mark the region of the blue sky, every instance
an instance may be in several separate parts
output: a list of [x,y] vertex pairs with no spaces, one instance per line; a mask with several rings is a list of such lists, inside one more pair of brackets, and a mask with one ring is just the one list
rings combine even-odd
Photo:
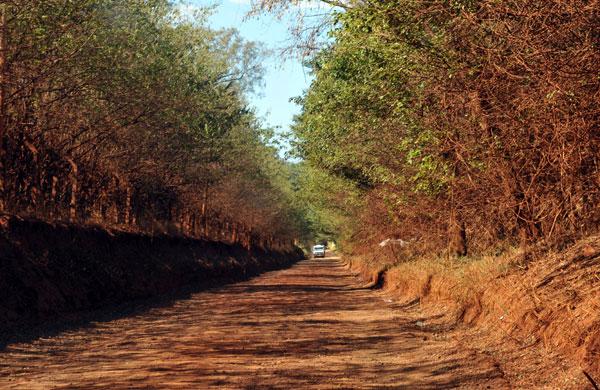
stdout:
[[299,112],[299,107],[288,100],[293,97],[302,95],[309,86],[311,79],[298,58],[283,58],[277,54],[279,49],[289,42],[290,37],[287,23],[271,15],[262,15],[258,17],[245,18],[250,8],[249,1],[241,0],[222,0],[218,2],[202,0],[188,0],[189,5],[205,6],[216,4],[215,14],[209,20],[212,28],[236,28],[245,40],[260,42],[268,49],[272,49],[273,53],[264,64],[265,70],[265,87],[257,94],[249,96],[251,105],[255,107],[257,112],[267,125],[280,127],[282,131],[287,131],[293,120],[293,116]]

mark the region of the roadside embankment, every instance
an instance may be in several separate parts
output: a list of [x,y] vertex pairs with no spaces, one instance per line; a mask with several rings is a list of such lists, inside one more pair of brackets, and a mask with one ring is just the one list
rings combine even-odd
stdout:
[[521,346],[543,345],[547,350],[556,351],[575,364],[597,381],[600,376],[600,235],[580,241],[564,251],[548,253],[526,261],[522,253],[517,251],[507,255],[450,260],[446,259],[426,259],[396,264],[383,264],[376,259],[346,258],[348,265],[373,287],[381,287],[404,304],[420,304],[423,309],[436,309],[443,313],[447,321],[475,326],[496,334],[498,338],[509,338]]
[[94,309],[131,300],[147,298],[178,290],[186,286],[202,287],[246,278],[267,271],[284,267],[302,258],[304,254],[298,249],[283,251],[267,251],[257,248],[247,252],[242,246],[167,235],[153,236],[117,231],[109,231],[99,227],[85,227],[68,224],[52,224],[35,220],[24,220],[16,217],[4,216],[0,229],[0,332],[23,323],[34,323],[53,318],[63,313]]

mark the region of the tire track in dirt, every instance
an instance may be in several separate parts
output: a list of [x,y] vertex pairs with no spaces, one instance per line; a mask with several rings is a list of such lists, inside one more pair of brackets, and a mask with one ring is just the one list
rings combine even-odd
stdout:
[[249,281],[195,294],[166,307],[155,308],[130,317],[95,323],[90,326],[25,343],[10,344],[0,354],[0,388],[17,389],[191,389],[214,388],[238,389],[421,388],[501,388],[509,386],[494,361],[488,357],[462,349],[450,332],[426,326],[428,318],[420,318],[417,312],[395,305],[380,292],[364,288],[337,258],[302,261],[290,269],[268,273]]

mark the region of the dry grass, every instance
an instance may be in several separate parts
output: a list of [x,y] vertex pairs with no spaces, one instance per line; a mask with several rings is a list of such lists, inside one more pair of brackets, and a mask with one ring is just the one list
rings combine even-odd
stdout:
[[378,284],[377,279],[383,277],[385,288],[400,295],[407,301],[417,300],[422,303],[429,301],[449,301],[455,304],[459,316],[463,306],[472,304],[474,298],[478,297],[492,280],[506,275],[513,270],[518,269],[522,256],[522,251],[512,248],[501,255],[488,255],[455,259],[450,259],[446,257],[438,257],[420,258],[412,261],[397,263],[392,263],[387,260],[375,257],[362,259],[358,258],[349,259],[353,269],[373,284]]
[[352,259],[351,266],[375,285],[380,285],[404,303],[418,303],[425,307],[437,306],[452,323],[463,323],[480,326],[498,333],[498,337],[508,337],[524,348],[538,343],[550,350],[558,351],[578,362],[584,370],[592,372],[596,377],[600,376],[600,254],[600,236],[595,236],[580,241],[566,250],[554,252],[530,251],[526,253],[517,249],[508,249],[503,254],[458,259],[436,258],[422,258],[414,261],[392,264],[375,260],[363,261]]

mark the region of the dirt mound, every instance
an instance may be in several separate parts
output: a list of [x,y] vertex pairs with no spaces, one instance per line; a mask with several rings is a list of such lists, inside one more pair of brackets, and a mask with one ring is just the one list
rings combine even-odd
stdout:
[[359,259],[347,259],[350,267],[374,287],[379,285],[405,303],[420,303],[422,307],[441,307],[451,322],[472,325],[496,333],[498,338],[510,338],[522,346],[543,345],[546,349],[561,353],[597,381],[600,376],[600,236],[594,236],[581,241],[564,251],[544,255],[534,260],[524,261],[522,254],[476,260],[463,260],[447,261],[431,259],[393,265],[383,265],[375,261],[366,261]]
[[51,224],[35,220],[26,220],[4,215],[0,230],[0,331],[24,322],[35,323],[62,313],[99,308],[106,305],[159,295],[189,285],[201,285],[222,281],[239,280],[264,271],[283,267],[303,257],[301,250],[285,252],[267,252],[259,248],[248,251],[240,246],[165,235],[153,236],[106,230],[98,227],[85,227],[67,224]]

